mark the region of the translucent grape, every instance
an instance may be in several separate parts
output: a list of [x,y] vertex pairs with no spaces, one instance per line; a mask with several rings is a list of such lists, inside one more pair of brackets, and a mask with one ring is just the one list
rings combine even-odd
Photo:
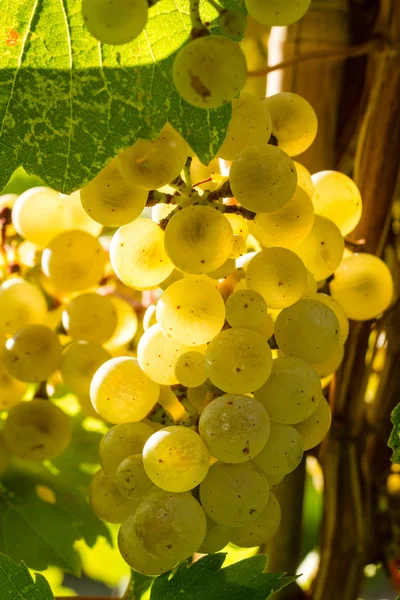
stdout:
[[156,576],[164,573],[172,569],[175,565],[177,561],[171,562],[167,557],[159,558],[148,552],[138,537],[135,530],[135,515],[131,514],[123,523],[119,531],[118,540],[118,547],[122,557],[133,570],[147,576]]
[[335,171],[324,171],[316,173],[312,176],[312,180],[315,187],[315,191],[312,198],[316,214],[326,217],[333,221],[339,228],[343,236],[345,236],[355,229],[361,218],[362,210],[362,200],[359,189],[352,179],[342,173]]
[[[208,165],[204,165],[195,155],[192,160],[190,168],[190,173],[193,184],[195,185],[197,189],[206,190],[214,190],[220,184],[221,173],[218,158],[214,158]],[[198,186],[197,184],[203,181],[205,182]],[[210,178],[211,178],[211,181],[204,181]]]
[[164,291],[157,304],[156,314],[158,322],[165,334],[187,345],[199,345],[208,342],[219,333],[225,322],[225,308],[223,300],[218,290],[206,281],[198,280],[182,279],[172,284]]
[[232,529],[231,534],[230,541],[234,544],[240,547],[245,547],[249,548],[262,545],[270,540],[277,533],[281,519],[281,509],[278,500],[274,494],[270,492],[267,505],[257,520],[243,527]]
[[91,381],[98,368],[105,362],[111,358],[110,354],[100,345],[92,342],[82,341],[74,341],[63,352],[61,364],[61,373],[64,383],[72,392],[78,396],[85,396],[89,395]]
[[60,365],[61,361],[62,348],[60,342],[56,333],[47,327],[42,325],[29,325],[16,332],[13,337],[8,339],[5,346],[4,361],[6,367],[11,376],[22,381],[31,382],[39,382],[47,380]]
[[232,253],[231,252],[231,257],[235,259],[245,254],[247,249],[247,244],[246,239],[242,236],[238,235],[234,235]]
[[211,554],[221,550],[229,543],[231,535],[231,528],[218,524],[207,515],[206,514],[207,524],[206,535],[201,545],[198,549],[199,553]]
[[174,266],[164,248],[164,232],[155,222],[149,219],[139,219],[120,228],[113,236],[110,247],[110,259],[114,272],[125,285],[138,289],[150,289],[155,287],[172,273]]
[[61,293],[66,293],[86,289],[99,283],[103,276],[106,264],[106,255],[99,241],[93,236],[83,231],[77,230],[71,230],[62,233],[51,240],[44,250],[42,256],[42,268],[44,273],[49,279],[52,288]]
[[313,364],[313,368],[314,368],[319,377],[326,377],[330,375],[336,371],[339,367],[343,360],[344,356],[344,346],[340,341],[335,350],[326,360]]
[[307,284],[306,289],[302,297],[305,298],[311,298],[315,296],[317,294],[318,290],[318,286],[316,281],[308,269],[307,272]]
[[222,331],[209,343],[205,357],[205,365],[208,376],[215,386],[228,393],[246,394],[255,390],[262,386],[269,377],[272,366],[272,355],[267,341],[259,334],[252,330],[241,328],[235,328]]
[[269,438],[261,451],[253,460],[256,466],[266,474],[277,475],[285,475],[295,470],[300,463],[303,455],[303,442],[301,437],[297,430],[292,426],[273,422],[271,422],[271,426]]
[[212,456],[221,461],[229,463],[241,463],[253,458],[262,450],[269,436],[270,424],[268,414],[262,405],[256,400],[247,396],[227,394],[215,399],[207,405],[200,416],[199,427],[199,434],[205,442]]
[[294,305],[281,311],[275,322],[275,337],[280,350],[287,356],[294,356],[312,364],[327,359],[336,348],[340,338],[340,327],[338,319],[332,309],[317,300],[309,299],[301,299]]
[[209,277],[215,279],[222,279],[228,277],[235,269],[235,259],[231,258],[229,258],[222,266],[215,270],[208,273]]
[[230,295],[226,304],[226,321],[233,327],[241,327],[255,329],[262,327],[267,315],[267,305],[264,299],[259,293],[249,289],[250,290],[239,290]]
[[81,193],[79,190],[69,195],[65,195],[61,194],[61,197],[65,202],[70,213],[70,217],[71,221],[70,225],[70,229],[76,229],[90,234],[95,237],[99,236],[103,228],[102,224],[97,222],[87,214],[82,205]]
[[83,340],[101,344],[110,339],[116,329],[117,323],[117,317],[115,308],[109,297],[93,293],[86,293],[76,297],[70,302],[66,306],[62,314],[62,323],[68,335],[76,340]]
[[216,108],[227,103],[243,89],[246,81],[247,70],[245,57],[239,45],[226,37],[214,35],[210,36],[203,36],[191,41],[177,53],[173,66],[173,81],[177,90],[186,102],[195,106],[206,109]]
[[290,249],[294,248],[298,245],[307,237],[311,230],[314,223],[314,210],[312,202],[310,198],[304,190],[297,186],[295,193],[286,205],[279,210],[267,213],[258,213],[255,218],[252,224],[252,233],[261,244],[267,247],[274,246],[278,246]]
[[195,351],[191,351],[183,354],[177,360],[175,367],[175,376],[182,385],[189,387],[196,387],[202,385],[207,379],[204,362],[204,356],[202,353]]
[[285,151],[289,156],[295,156],[307,150],[314,140],[317,134],[318,126],[318,121],[315,112],[309,102],[304,98],[298,94],[287,92],[280,92],[265,99],[264,102],[270,114],[272,123],[272,133],[276,138],[278,142],[278,147]]
[[316,214],[314,224],[309,234],[301,244],[297,245],[294,251],[302,260],[306,267],[317,281],[324,279],[330,276],[339,265],[342,260],[344,248],[344,239],[337,226],[330,220]]
[[232,115],[224,142],[219,150],[218,155],[225,160],[233,160],[245,148],[255,145],[267,143],[270,137],[271,129],[271,119],[268,110],[261,100],[256,96],[247,92],[241,92],[240,97],[232,100]]
[[69,444],[71,439],[71,425],[69,417],[57,406],[46,400],[36,398],[28,402],[23,402],[11,408],[4,424],[4,437],[7,445],[13,454],[22,459],[37,461],[42,461],[62,454]]
[[135,454],[127,457],[121,462],[116,472],[116,482],[121,493],[125,496],[141,502],[143,497],[152,492],[157,491],[157,487],[152,482],[144,470],[142,456],[141,454]]
[[315,190],[315,187],[310,173],[306,167],[300,163],[294,160],[294,164],[296,169],[298,179],[297,184],[300,188],[304,190],[310,198],[312,198]]
[[156,139],[152,141],[140,139],[136,141],[134,145],[120,152],[117,158],[119,167],[124,178],[129,182],[148,190],[157,189],[171,182],[179,175],[185,164],[187,156],[187,144],[171,125],[167,123]]
[[100,171],[94,179],[81,189],[80,194],[82,206],[88,215],[97,222],[110,227],[118,227],[134,221],[141,213],[145,206],[148,196],[148,192],[142,188],[129,182],[123,178],[118,168],[118,164],[116,159],[114,159]]
[[264,473],[260,471],[252,461],[236,464],[229,464],[218,461],[211,466],[206,477],[200,486],[200,501],[207,515],[219,524],[228,527],[241,527],[257,520],[267,505],[269,494],[269,488],[267,479]]
[[70,228],[71,224],[71,214],[68,208],[66,200],[57,191],[44,187],[37,187],[26,190],[19,196],[14,205],[12,212],[13,225],[21,237],[30,241],[42,248],[48,244],[50,240],[62,232]]
[[98,369],[93,377],[90,389],[90,395],[93,406],[103,419],[112,423],[127,423],[131,421],[139,421],[147,415],[158,400],[160,389],[159,385],[147,377],[140,367],[138,362],[135,358],[127,357],[118,357],[109,360]]
[[325,437],[330,427],[331,421],[331,413],[329,405],[325,398],[322,397],[315,412],[306,420],[300,423],[295,426],[303,441],[304,451],[308,450],[318,445]]
[[128,422],[113,426],[102,438],[99,449],[100,461],[102,468],[109,479],[116,480],[116,472],[119,466],[125,458],[142,453],[144,445],[147,440],[155,431],[147,424],[139,422]]
[[47,304],[44,296],[39,287],[29,282],[19,278],[14,278],[6,281],[0,286],[0,332],[6,335],[13,335],[20,329],[31,324],[39,324],[45,321],[47,313]]
[[245,0],[245,4],[250,16],[254,18],[258,23],[271,26],[286,26],[296,22],[306,13],[310,5],[311,0],[286,0],[283,2],[280,0]]
[[112,350],[127,344],[132,340],[136,333],[138,328],[138,318],[134,309],[130,302],[118,296],[112,295],[110,298],[116,312],[117,318],[117,325],[111,337],[106,344],[107,349]]
[[246,238],[249,232],[248,222],[244,217],[239,214],[227,213],[225,217],[231,225],[234,235],[239,235]]
[[148,306],[143,316],[143,327],[144,331],[146,331],[152,326],[157,324],[156,315],[156,305],[152,304],[153,305]]
[[185,272],[198,274],[210,272],[222,266],[231,255],[233,246],[233,232],[229,221],[217,209],[207,206],[196,205],[182,209],[172,217],[167,226],[165,233],[165,250],[177,268]]
[[310,364],[298,358],[276,358],[273,362],[271,374],[265,384],[254,393],[254,397],[262,404],[272,421],[287,424],[293,424],[304,420],[310,416],[316,408],[322,392],[320,378]]
[[138,505],[138,501],[125,497],[118,488],[115,482],[109,480],[101,468],[92,478],[89,489],[89,499],[93,512],[100,518],[110,523],[120,523],[134,513]]
[[330,290],[333,297],[342,307],[348,318],[359,321],[368,320],[376,317],[388,308],[393,298],[393,281],[391,273],[385,263],[377,257],[366,253],[359,253],[344,259],[334,274],[334,278],[330,285]]
[[274,326],[275,328],[274,321],[269,313],[267,314],[265,319],[260,327],[256,328],[254,328],[255,331],[261,335],[268,341],[274,333]]
[[333,310],[337,317],[339,322],[340,328],[340,340],[343,345],[346,341],[349,334],[349,322],[345,312],[339,302],[329,295],[324,293],[315,293],[314,295],[310,295],[309,297],[316,300],[320,301]]
[[127,44],[137,37],[143,30],[146,24],[148,16],[148,5],[147,0],[114,0],[112,4],[107,0],[82,0],[82,14],[85,24],[92,35],[101,43],[115,45]]
[[276,211],[287,204],[295,192],[297,183],[297,173],[292,160],[282,149],[266,144],[260,144],[243,149],[233,162],[230,171],[230,181],[232,193],[241,205],[254,212],[260,213]]
[[194,430],[181,426],[170,426],[154,433],[147,441],[143,450],[143,464],[146,472],[155,485],[169,492],[183,492],[193,489],[206,477],[209,467],[209,455],[206,445],[199,435]]

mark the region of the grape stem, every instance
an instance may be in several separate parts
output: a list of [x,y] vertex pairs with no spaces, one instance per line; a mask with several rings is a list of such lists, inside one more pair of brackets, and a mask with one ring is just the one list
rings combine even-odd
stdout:
[[156,190],[150,190],[146,204],[147,207],[151,207],[159,203],[164,203],[168,204],[177,202],[176,196],[171,194],[167,194],[160,192]]
[[183,178],[187,186],[191,189],[192,189],[192,182],[190,170],[191,169],[192,157],[188,155],[183,171]]

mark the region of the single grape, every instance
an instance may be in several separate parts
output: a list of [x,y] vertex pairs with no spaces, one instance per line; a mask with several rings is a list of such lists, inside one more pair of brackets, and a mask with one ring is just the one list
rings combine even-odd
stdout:
[[11,408],[4,424],[4,439],[11,452],[18,457],[26,460],[41,461],[55,457],[63,453],[71,441],[71,425],[69,417],[57,406],[48,400],[36,398],[30,401],[21,403]]
[[116,482],[121,493],[125,496],[133,499],[140,502],[145,496],[154,491],[157,491],[157,487],[152,482],[144,470],[142,456],[141,454],[135,454],[127,457],[121,462],[116,472]]
[[322,397],[315,412],[306,420],[296,425],[295,427],[302,439],[304,448],[305,451],[315,447],[324,439],[330,427],[331,421],[331,413],[329,405],[325,398]]
[[127,357],[117,357],[107,361],[97,370],[92,380],[90,391],[90,395],[93,406],[103,419],[112,423],[127,423],[131,421],[139,421],[147,415],[158,400],[160,389],[159,385],[147,377],[140,367],[138,362],[135,358]]
[[106,343],[106,348],[111,351],[124,346],[130,342],[136,334],[139,325],[136,313],[132,305],[128,300],[115,295],[110,295],[109,297],[115,309],[117,317],[117,324],[111,338]]
[[257,330],[262,327],[267,316],[267,305],[263,297],[257,292],[251,289],[239,290],[230,295],[226,304],[226,321],[233,327],[243,327]]
[[194,205],[181,210],[173,216],[169,222],[165,231],[165,248],[171,260],[177,268],[188,273],[200,274],[210,272],[222,266],[231,255],[233,246],[233,232],[229,221],[216,209],[209,206]]
[[295,168],[297,173],[298,181],[297,183],[299,187],[305,191],[310,198],[313,198],[314,190],[315,192],[315,187],[310,173],[306,167],[300,163],[296,161],[294,161]]
[[241,205],[254,212],[260,213],[276,211],[288,203],[296,190],[297,180],[297,173],[292,160],[282,149],[266,144],[258,144],[244,149],[235,157],[230,170],[230,181],[232,193]]
[[139,217],[146,204],[148,196],[148,192],[142,188],[129,182],[123,178],[118,168],[118,164],[115,158],[101,170],[96,177],[80,190],[81,203],[83,208],[89,216],[97,222],[109,227],[118,227],[129,223]]
[[254,521],[261,515],[267,504],[269,495],[269,488],[267,479],[264,473],[257,468],[253,461],[236,464],[229,464],[217,461],[211,466],[206,477],[200,486],[200,500],[204,510],[208,516],[219,524],[228,527],[239,527],[244,526]]
[[246,253],[247,249],[247,242],[245,238],[243,236],[239,235],[234,235],[233,242],[233,246],[232,250],[231,257],[235,259],[238,258]]
[[115,483],[106,476],[102,469],[99,469],[92,478],[89,489],[89,499],[93,512],[100,518],[110,523],[120,523],[134,513],[139,503],[139,502],[123,495]]
[[349,177],[342,173],[335,171],[323,171],[313,174],[312,179],[315,189],[312,199],[316,213],[333,221],[339,228],[343,236],[345,236],[355,229],[361,218],[362,210],[362,199],[358,187]]
[[68,335],[76,340],[83,340],[95,343],[102,344],[111,338],[117,326],[117,316],[115,308],[109,297],[94,293],[86,293],[75,297],[72,301],[67,304],[62,313],[62,323]]
[[102,231],[103,226],[91,217],[84,209],[82,205],[81,194],[80,190],[78,190],[69,195],[61,194],[61,198],[64,200],[70,215],[71,221],[69,229],[71,229],[83,231],[95,237],[98,237]]
[[[218,158],[214,158],[208,165],[204,165],[197,156],[194,156],[191,163],[190,169],[190,173],[193,184],[197,189],[213,191],[220,183],[222,177]],[[205,180],[212,179],[209,181]]]
[[92,342],[82,341],[75,341],[66,347],[63,353],[61,363],[61,372],[62,378],[65,384],[72,392],[78,396],[88,396],[89,394],[91,381],[98,368],[105,362],[111,358],[110,354],[100,345]]
[[126,285],[138,290],[154,288],[172,273],[174,266],[167,254],[164,245],[164,232],[153,220],[141,218],[120,228],[113,236],[110,247],[110,259],[113,270],[119,279]]
[[141,454],[145,443],[154,432],[153,428],[141,422],[128,422],[113,426],[109,430],[102,438],[99,449],[100,461],[101,466],[108,478],[115,481],[117,469],[124,459],[132,455]]
[[198,548],[198,552],[208,554],[218,552],[224,548],[230,542],[231,530],[230,528],[219,524],[214,521],[206,514],[207,524],[206,535],[200,547]]
[[317,300],[323,303],[334,311],[338,319],[340,327],[340,340],[343,345],[346,341],[349,334],[349,322],[345,312],[339,302],[329,295],[324,293],[316,293],[307,297]]
[[247,16],[243,12],[236,10],[224,10],[220,15],[219,21],[219,25],[224,35],[231,38],[239,38],[243,37],[245,31],[247,26]]
[[148,4],[147,0],[113,0],[112,4],[109,0],[82,0],[82,14],[85,24],[92,35],[100,42],[105,44],[118,45],[127,44],[140,35],[146,24],[148,16]]
[[320,399],[322,391],[320,379],[311,365],[300,359],[299,358],[277,358],[273,361],[271,374],[265,384],[254,393],[254,397],[262,404],[272,421],[285,424],[297,423],[306,419],[314,412]]
[[170,426],[155,432],[147,441],[143,450],[143,464],[146,472],[155,485],[169,492],[183,492],[193,489],[206,477],[209,467],[209,455],[206,445],[199,435],[191,429],[181,426]]
[[205,357],[206,372],[214,385],[225,392],[229,393],[244,394],[254,391],[263,385],[270,375],[272,364],[272,355],[267,341],[259,334],[254,331],[243,328],[226,329],[220,333],[209,343]]
[[315,296],[317,294],[318,290],[318,285],[316,281],[308,269],[307,270],[307,283],[305,292],[303,294],[302,298],[311,298]]
[[234,544],[240,547],[245,547],[249,548],[262,545],[270,540],[277,533],[281,520],[281,509],[278,500],[274,494],[270,492],[267,505],[257,520],[243,527],[235,528],[231,529],[231,534],[230,541]]
[[312,364],[317,363],[328,358],[336,348],[340,338],[340,327],[339,322],[333,310],[317,300],[311,299],[301,299],[294,305],[281,311],[275,322],[275,337],[279,347],[285,356],[294,356]]
[[207,379],[204,362],[204,354],[197,351],[192,351],[182,354],[177,361],[175,367],[175,376],[182,385],[189,387],[196,387],[202,385]]
[[245,0],[245,4],[250,16],[254,18],[260,24],[271,26],[285,26],[293,24],[303,17],[310,5],[311,0],[285,0],[283,3],[282,0]]
[[4,363],[11,376],[22,381],[31,382],[39,382],[47,380],[60,365],[61,361],[62,349],[59,339],[56,333],[49,328],[43,325],[29,325],[16,332],[13,337],[8,339],[5,346],[4,359]]
[[244,87],[246,80],[247,70],[245,57],[239,45],[226,37],[214,35],[210,36],[203,36],[191,41],[178,52],[173,65],[173,82],[178,92],[186,102],[195,106],[206,109],[216,108],[231,101]]
[[348,318],[359,321],[368,320],[376,317],[388,308],[393,298],[393,278],[386,264],[376,256],[365,253],[357,253],[343,260],[335,272],[334,278],[330,284],[330,289],[332,296],[342,307]]
[[234,235],[239,235],[245,238],[247,238],[249,231],[248,221],[240,214],[230,213],[226,213],[225,217],[231,225]]
[[152,326],[157,324],[156,313],[156,306],[157,305],[153,304],[149,306],[148,307],[143,316],[143,327],[144,331],[146,331]]
[[124,178],[129,182],[148,190],[157,189],[171,182],[179,175],[185,164],[187,156],[187,144],[175,129],[168,122],[156,139],[152,141],[139,139],[130,147],[120,152],[117,158],[118,165]]
[[320,216],[316,215],[313,226],[308,236],[300,244],[295,247],[294,251],[301,259],[306,267],[317,281],[324,279],[330,276],[340,264],[342,260],[344,248],[344,239],[337,226],[330,220]]
[[293,426],[272,422],[269,437],[261,452],[253,459],[254,464],[266,474],[277,475],[285,475],[295,470],[300,463],[303,455],[303,442],[301,436]]
[[19,278],[15,278],[5,281],[0,287],[0,332],[6,335],[13,335],[20,329],[28,325],[44,323],[47,315],[47,304],[44,296],[39,287],[29,282]]

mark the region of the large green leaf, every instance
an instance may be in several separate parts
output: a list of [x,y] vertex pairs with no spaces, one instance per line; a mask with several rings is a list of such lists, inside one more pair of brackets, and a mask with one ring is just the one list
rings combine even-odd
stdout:
[[[190,33],[189,0],[160,0],[151,9],[148,23],[143,33],[130,44],[114,47],[97,43],[84,26],[80,9],[81,0],[1,0],[0,23],[0,190],[4,187],[16,168],[22,165],[28,173],[37,175],[49,185],[61,191],[70,192],[94,177],[101,167],[123,147],[130,145],[139,137],[151,139],[157,135],[167,120],[180,132],[203,162],[208,162],[214,157],[224,138],[231,113],[231,105],[208,111],[192,107],[181,99],[173,86],[171,72],[174,55],[188,41]],[[206,0],[202,0],[202,14],[208,21],[216,23],[217,13]],[[224,0],[222,4],[231,8],[243,8],[242,0]]]
[[36,574],[34,580],[26,567],[23,563],[19,564],[14,563],[10,558],[0,553],[0,596],[1,600],[53,600],[54,597],[47,581],[41,574]]

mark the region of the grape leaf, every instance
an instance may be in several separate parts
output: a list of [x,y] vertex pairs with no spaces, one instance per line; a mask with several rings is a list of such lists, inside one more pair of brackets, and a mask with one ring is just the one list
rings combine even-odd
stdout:
[[266,600],[276,591],[295,581],[296,577],[289,577],[282,573],[264,573],[268,558],[264,555],[257,555],[238,562],[226,568],[221,568],[225,559],[225,553],[218,553],[205,556],[188,567],[186,562],[181,563],[171,575],[167,573],[156,578],[152,587],[150,600],[202,600]]
[[[0,190],[4,187],[16,168],[22,165],[28,173],[38,176],[47,184],[63,192],[70,193],[92,178],[123,147],[129,146],[139,137],[154,140],[167,120],[180,132],[203,162],[208,163],[215,155],[224,139],[231,114],[231,105],[226,105],[215,110],[205,110],[193,107],[182,100],[173,85],[171,71],[175,53],[188,41],[191,29],[188,0],[161,0],[150,8],[148,22],[143,33],[130,44],[115,47],[98,43],[84,26],[80,10],[81,0],[1,0],[0,22]],[[202,16],[217,27],[217,12],[206,0],[202,0]],[[226,0],[221,4],[244,11],[242,0]]]
[[394,464],[400,464],[400,404],[398,404],[392,412],[391,417],[391,421],[394,427],[393,428],[390,437],[388,441],[388,445],[393,451],[391,459]]
[[8,557],[0,553],[0,596],[1,600],[55,600],[48,582],[41,574],[35,574],[35,581],[24,563],[17,564]]
[[128,589],[126,595],[129,600],[141,600],[143,596],[151,586],[155,578],[142,575],[132,570]]

